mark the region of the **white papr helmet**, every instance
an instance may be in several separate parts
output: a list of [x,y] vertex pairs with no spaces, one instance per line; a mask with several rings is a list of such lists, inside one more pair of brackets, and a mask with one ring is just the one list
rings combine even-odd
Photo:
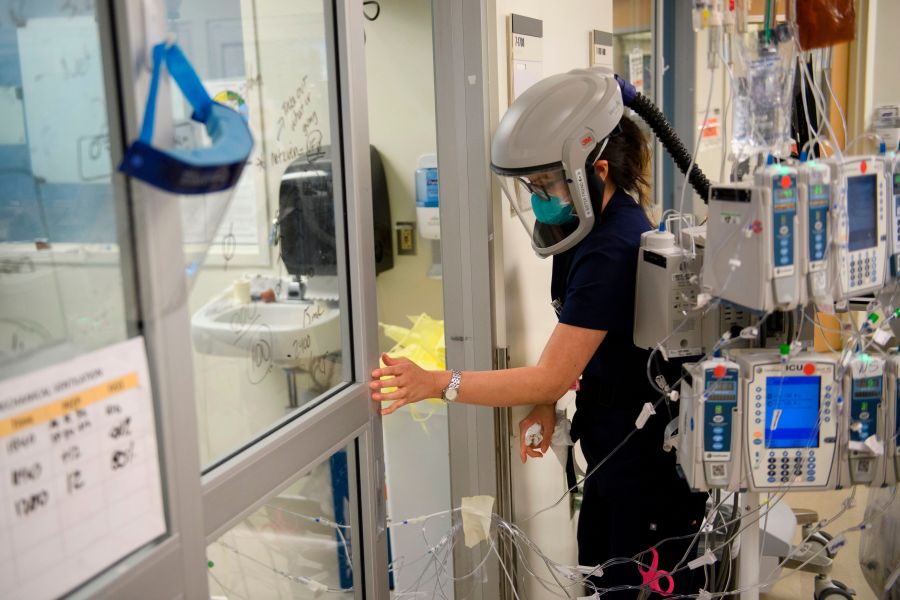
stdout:
[[491,168],[498,177],[503,191],[531,237],[534,250],[541,257],[551,256],[573,247],[589,233],[595,223],[595,208],[601,205],[602,184],[592,165],[602,151],[608,137],[618,127],[624,109],[621,91],[612,71],[602,66],[550,76],[533,85],[516,99],[501,120],[493,139],[491,150]]

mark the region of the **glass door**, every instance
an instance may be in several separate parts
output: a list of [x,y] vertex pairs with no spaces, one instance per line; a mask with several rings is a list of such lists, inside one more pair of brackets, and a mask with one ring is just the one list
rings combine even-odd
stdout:
[[[0,571],[18,597],[113,596],[209,597],[210,592],[238,597],[315,597],[324,591],[359,598],[387,598],[388,576],[381,424],[367,393],[368,374],[376,364],[375,267],[362,10],[329,0],[212,2],[148,0],[125,4],[109,2],[14,2],[0,18],[0,96],[7,109],[0,144],[4,167],[0,171],[0,340],[0,430],[4,450],[0,488]],[[235,190],[223,196],[177,197],[116,173],[126,145],[137,137],[149,90],[151,49],[160,42],[179,43],[214,99],[245,115],[257,145]],[[161,147],[199,147],[209,142],[165,76],[160,89],[153,143]]]
[[[441,185],[437,153],[431,0],[381,0],[366,7],[365,39],[370,133],[373,175],[373,210],[385,216],[385,258],[377,269],[376,288],[378,300],[379,349],[395,357],[406,357],[429,369],[446,369],[439,190]],[[453,597],[453,567],[451,559],[441,572],[427,557],[430,545],[452,528],[451,512],[448,407],[437,398],[404,407],[383,419],[388,515],[394,523],[422,515],[436,515],[418,527],[395,527],[390,531],[391,587],[396,596],[440,588],[447,597]],[[375,173],[382,173],[383,189],[379,189]]]
[[144,241],[134,234],[144,217],[134,211],[133,195],[115,169],[122,150],[120,83],[112,32],[114,16],[108,4],[88,2],[20,2],[9,5],[0,18],[0,90],[5,112],[0,131],[0,393],[0,577],[7,597],[50,598],[71,594],[84,596],[140,589],[156,578],[158,594],[171,597],[206,593],[204,579],[185,567],[203,556],[185,538],[199,540],[199,507],[181,502],[182,494],[199,496],[199,481],[172,459],[195,445],[195,436],[177,437],[175,423],[192,420],[191,412],[173,403],[165,382],[166,365],[157,353],[158,330],[168,318],[152,296],[140,293],[143,275],[137,259]]
[[[245,117],[256,145],[226,207],[198,204],[195,197],[172,198],[180,209],[180,244],[187,258],[208,232],[213,231],[208,251],[185,269],[187,328],[190,333],[191,367],[203,481],[203,508],[211,589],[227,596],[301,598],[324,591],[355,597],[379,597],[387,592],[386,517],[380,423],[366,385],[377,356],[373,203],[378,178],[368,143],[361,8],[327,0],[186,0],[166,7],[166,23],[214,100],[232,107]],[[176,92],[171,103],[171,127],[176,145],[193,146],[204,140]]]

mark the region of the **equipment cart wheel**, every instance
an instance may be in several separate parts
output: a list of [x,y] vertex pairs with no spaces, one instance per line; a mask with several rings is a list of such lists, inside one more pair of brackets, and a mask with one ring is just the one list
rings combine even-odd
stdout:
[[836,600],[845,599],[850,600],[855,597],[855,591],[851,589],[840,581],[834,580],[820,575],[815,578],[815,585],[814,600]]
[[834,559],[836,554],[836,553],[827,548],[828,544],[833,540],[833,536],[825,531],[818,531],[809,536],[808,543],[813,544],[817,544],[821,547],[826,548],[825,552],[829,559]]

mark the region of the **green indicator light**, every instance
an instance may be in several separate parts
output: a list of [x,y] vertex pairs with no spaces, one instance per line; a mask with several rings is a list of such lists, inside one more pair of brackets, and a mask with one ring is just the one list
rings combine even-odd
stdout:
[[864,411],[868,410],[868,402],[863,402],[860,404],[860,408],[863,412]]
[[815,188],[815,194],[819,195],[823,193],[823,187],[820,185],[816,185]]
[[715,413],[717,414],[721,414],[722,412],[722,405],[716,405],[715,408]]
[[785,197],[789,197],[788,198],[792,197],[792,189],[786,189],[784,193],[785,193]]
[[783,356],[787,356],[790,352],[790,348],[789,344],[781,344],[779,350],[780,354]]
[[207,565],[210,569],[214,567],[214,562],[211,560],[209,560]]

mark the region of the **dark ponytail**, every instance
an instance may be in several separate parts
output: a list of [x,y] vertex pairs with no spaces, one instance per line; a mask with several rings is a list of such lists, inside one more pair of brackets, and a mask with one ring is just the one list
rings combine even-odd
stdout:
[[635,122],[624,114],[616,130],[611,134],[607,144],[600,155],[593,161],[606,160],[608,164],[608,173],[607,177],[617,188],[635,195],[636,199],[649,217],[651,210],[648,176],[651,154],[645,135]]

